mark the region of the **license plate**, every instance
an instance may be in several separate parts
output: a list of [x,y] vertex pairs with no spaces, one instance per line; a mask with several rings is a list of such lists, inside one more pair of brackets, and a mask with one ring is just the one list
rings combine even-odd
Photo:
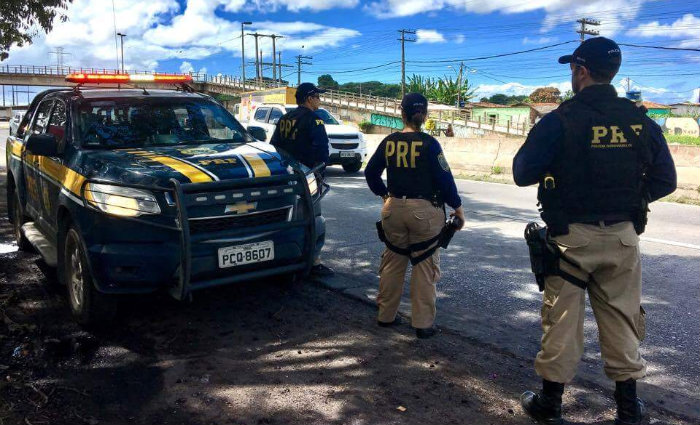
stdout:
[[355,157],[355,152],[340,152],[340,156],[341,158],[346,157]]
[[239,266],[254,263],[269,261],[274,259],[274,245],[273,241],[265,241],[234,246],[229,247],[219,248],[218,252],[219,268],[223,268]]

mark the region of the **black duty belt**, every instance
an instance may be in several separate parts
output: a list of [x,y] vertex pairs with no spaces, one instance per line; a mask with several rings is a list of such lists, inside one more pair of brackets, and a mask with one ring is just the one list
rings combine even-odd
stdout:
[[577,222],[575,223],[582,224],[599,226],[602,225],[607,226],[611,226],[617,224],[627,221],[631,221],[629,219],[627,220],[607,220],[587,221],[583,221]]

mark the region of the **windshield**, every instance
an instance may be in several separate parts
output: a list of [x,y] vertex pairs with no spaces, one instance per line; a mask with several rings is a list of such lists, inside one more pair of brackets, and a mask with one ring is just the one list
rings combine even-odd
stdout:
[[80,139],[85,147],[120,148],[137,148],[147,146],[163,146],[183,144],[197,144],[226,142],[241,143],[249,141],[249,137],[241,125],[221,106],[205,99],[179,98],[139,98],[85,100],[77,108],[77,123]]
[[315,113],[320,119],[324,121],[325,124],[338,125],[339,125],[339,123],[329,112],[324,109],[319,109],[315,111]]

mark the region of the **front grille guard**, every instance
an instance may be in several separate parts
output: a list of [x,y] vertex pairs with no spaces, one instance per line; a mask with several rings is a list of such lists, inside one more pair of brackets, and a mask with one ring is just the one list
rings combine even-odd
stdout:
[[[286,222],[284,228],[303,227],[305,235],[302,268],[304,275],[308,274],[313,265],[316,239],[314,203],[322,198],[329,191],[329,186],[323,182],[319,188],[319,194],[314,197],[310,193],[306,178],[307,174],[299,169],[294,169],[294,174],[218,182],[191,184],[183,184],[174,178],[170,180],[174,190],[174,200],[176,205],[177,215],[176,221],[179,229],[181,250],[181,256],[177,286],[170,289],[170,295],[179,300],[184,300],[191,296],[192,288],[200,289],[213,286],[221,285],[241,280],[239,276],[233,275],[204,281],[192,282],[191,269],[192,260],[191,249],[191,238],[188,213],[185,194],[210,191],[235,189],[252,185],[266,185],[294,182],[295,193],[301,197],[304,210],[303,219]],[[245,274],[246,280],[268,276],[272,274],[269,270],[261,270]],[[277,271],[288,272],[298,271],[301,267],[293,265],[282,267]],[[310,171],[318,177],[322,168],[321,164]]]
[[[320,178],[324,164],[312,168],[307,174],[302,169],[294,168],[294,173],[290,174],[267,177],[203,183],[182,183],[175,179],[169,179],[173,189],[150,185],[126,184],[103,179],[90,179],[83,182],[80,191],[83,204],[86,208],[98,209],[86,201],[85,188],[90,182],[148,190],[154,192],[173,192],[176,209],[175,226],[159,224],[137,217],[120,217],[121,220],[127,220],[150,226],[177,231],[180,237],[181,255],[177,284],[169,289],[170,294],[179,301],[190,297],[194,285],[191,279],[191,239],[185,194],[209,191],[227,190],[253,186],[264,186],[294,182],[295,194],[301,197],[305,212],[302,219],[273,225],[280,228],[305,227],[305,237],[302,266],[296,265],[283,266],[271,272],[263,270],[244,274],[246,279],[255,279],[275,274],[303,270],[304,274],[308,274],[313,264],[316,239],[314,204],[328,193],[331,187]],[[197,289],[226,284],[242,280],[240,276],[234,275],[195,283]],[[319,187],[319,194],[312,196],[305,177],[311,173],[315,174]]]

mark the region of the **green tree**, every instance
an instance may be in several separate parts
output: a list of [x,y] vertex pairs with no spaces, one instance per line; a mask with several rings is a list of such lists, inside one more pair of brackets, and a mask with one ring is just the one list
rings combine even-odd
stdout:
[[14,43],[19,47],[31,43],[33,38],[42,30],[46,33],[51,32],[54,21],[57,17],[61,23],[68,19],[64,12],[73,0],[1,0],[0,5],[0,61],[7,59],[11,47]]
[[327,74],[322,74],[324,75],[319,76],[317,81],[320,88],[327,89],[338,90],[340,86],[338,82],[333,79],[331,75]]
[[466,102],[473,98],[475,91],[469,83],[468,78],[463,78],[459,85],[457,80],[450,76],[446,76],[432,81],[427,92],[426,97],[430,100],[449,105],[456,105],[458,97],[462,101]]
[[542,87],[537,89],[530,94],[529,98],[532,102],[543,103],[554,103],[558,102],[561,94],[558,88],[552,87]]
[[561,100],[564,101],[571,99],[575,94],[574,93],[572,90],[568,90],[563,94],[561,96]]

